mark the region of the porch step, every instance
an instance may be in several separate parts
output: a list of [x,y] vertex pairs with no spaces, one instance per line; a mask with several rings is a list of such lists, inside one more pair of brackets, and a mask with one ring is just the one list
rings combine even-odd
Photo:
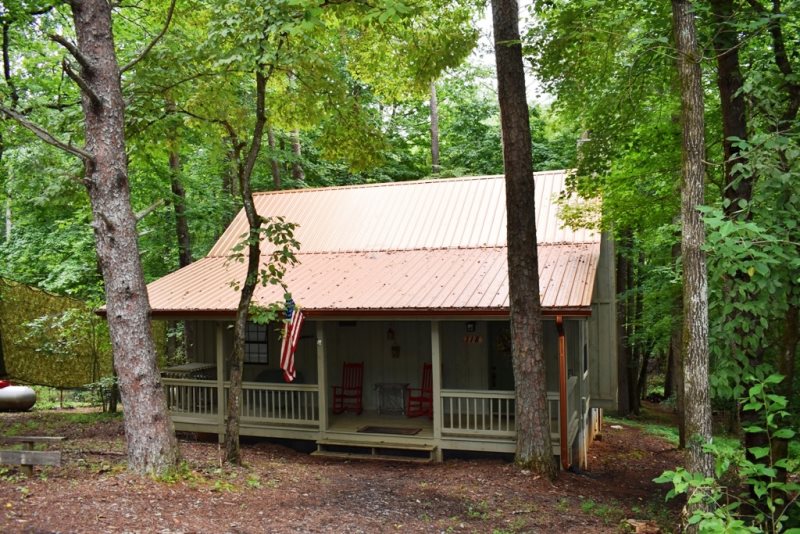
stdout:
[[342,440],[324,439],[317,441],[317,451],[311,452],[312,456],[346,459],[396,461],[420,463],[431,463],[434,459],[434,454],[437,449],[436,445],[392,443],[383,442],[377,443],[370,443]]

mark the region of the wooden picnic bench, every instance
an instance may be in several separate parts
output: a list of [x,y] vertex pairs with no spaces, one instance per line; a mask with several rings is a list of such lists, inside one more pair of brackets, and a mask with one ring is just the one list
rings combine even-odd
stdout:
[[34,445],[39,444],[50,444],[59,443],[65,439],[64,437],[26,436],[0,436],[0,443],[7,444],[18,444],[22,446],[22,450],[0,450],[0,464],[17,465],[21,466],[22,472],[28,476],[32,475],[34,465],[42,465],[61,466],[61,451],[45,451],[33,450]]

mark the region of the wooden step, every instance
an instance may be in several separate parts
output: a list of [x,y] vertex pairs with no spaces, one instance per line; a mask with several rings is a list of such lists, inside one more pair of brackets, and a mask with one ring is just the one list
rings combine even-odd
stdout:
[[416,457],[402,456],[383,454],[376,454],[330,451],[322,450],[318,450],[311,453],[312,456],[340,459],[349,460],[369,460],[390,461],[414,463],[423,463],[421,464],[431,463],[433,460],[432,456],[426,457]]
[[436,449],[435,445],[424,443],[420,444],[410,443],[403,443],[380,441],[372,442],[344,440],[345,439],[327,439],[321,439],[316,442],[318,446],[327,446],[325,445],[346,447],[363,448],[396,449],[399,450],[425,451],[429,452]]
[[360,459],[396,461],[422,463],[428,463],[433,461],[437,447],[429,444],[419,444],[353,441],[340,439],[323,439],[317,441],[318,450],[311,455],[345,459]]

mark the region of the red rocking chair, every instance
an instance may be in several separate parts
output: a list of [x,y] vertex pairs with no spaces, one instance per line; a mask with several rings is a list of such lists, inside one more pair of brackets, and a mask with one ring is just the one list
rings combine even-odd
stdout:
[[432,375],[432,364],[426,362],[423,366],[422,380],[420,388],[408,388],[408,393],[406,411],[407,417],[415,417],[425,415],[432,419],[433,412]]
[[352,410],[357,414],[361,414],[363,410],[362,405],[362,387],[364,363],[352,363],[344,362],[343,366],[341,386],[333,386],[333,405],[332,410],[334,414],[340,414],[347,410]]

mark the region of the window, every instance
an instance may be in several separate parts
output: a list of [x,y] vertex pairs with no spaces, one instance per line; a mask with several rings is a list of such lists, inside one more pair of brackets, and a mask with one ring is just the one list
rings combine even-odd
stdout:
[[267,325],[263,325],[252,323],[247,323],[246,327],[245,342],[245,352],[244,359],[245,363],[250,363],[267,364],[268,360]]

